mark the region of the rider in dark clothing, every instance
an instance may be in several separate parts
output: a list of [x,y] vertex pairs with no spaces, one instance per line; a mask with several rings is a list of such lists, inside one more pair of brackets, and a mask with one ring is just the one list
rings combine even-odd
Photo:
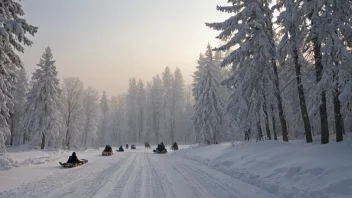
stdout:
[[67,162],[68,163],[74,163],[72,164],[77,163],[82,162],[79,160],[78,159],[75,152],[74,153],[73,151],[72,156],[70,156]]
[[120,146],[119,149],[120,152],[123,152],[124,150],[122,146]]

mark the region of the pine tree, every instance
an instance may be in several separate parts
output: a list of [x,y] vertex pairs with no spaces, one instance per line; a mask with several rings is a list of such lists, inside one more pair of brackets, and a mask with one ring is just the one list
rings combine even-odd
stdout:
[[228,2],[232,4],[231,6],[218,6],[217,9],[222,12],[234,13],[235,15],[220,23],[206,23],[207,26],[216,30],[222,31],[217,38],[228,42],[214,50],[219,51],[226,51],[238,45],[238,48],[231,52],[222,62],[221,67],[232,64],[232,75],[226,80],[223,83],[234,90],[227,108],[227,112],[232,113],[233,119],[237,122],[236,126],[240,127],[239,131],[244,131],[255,123],[251,125],[249,119],[256,123],[256,112],[258,112],[263,102],[262,94],[266,91],[269,96],[273,95],[277,101],[283,137],[283,141],[288,141],[287,125],[283,110],[283,104],[279,88],[279,82],[276,61],[276,49],[274,39],[274,33],[272,25],[272,13],[270,9],[268,0],[259,1],[251,0],[229,0]]
[[152,108],[152,122],[153,130],[155,134],[156,139],[156,143],[159,143],[160,131],[160,119],[162,111],[163,97],[163,83],[158,74],[157,76],[153,77],[153,81],[150,93],[151,95],[149,96]]
[[295,73],[296,77],[300,109],[305,131],[306,141],[308,143],[312,142],[311,124],[309,118],[304,90],[302,79],[302,70],[301,72],[302,65],[301,60],[298,59],[303,56],[300,53],[303,42],[303,36],[306,30],[302,29],[305,20],[300,14],[298,9],[298,5],[297,1],[291,0],[281,0],[278,4],[284,5],[286,9],[280,14],[279,18],[279,22],[281,22],[284,27],[286,32],[283,37],[282,41],[278,47],[280,58],[283,67],[284,65],[288,54],[290,56],[287,58],[292,58],[295,69]]
[[60,99],[61,90],[59,86],[58,72],[56,70],[55,62],[53,59],[53,55],[50,47],[47,47],[38,65],[39,68],[33,73],[31,84],[32,86],[27,96],[26,115],[24,126],[23,126],[28,136],[27,138],[36,146],[40,146],[43,150],[46,146],[55,145],[55,139],[59,133],[59,128],[62,121],[62,116],[60,110],[62,106]]
[[144,111],[146,100],[146,95],[143,82],[141,81],[143,80],[139,80],[137,86],[137,99],[138,117],[138,141],[141,142],[142,142],[142,137],[144,130]]
[[[170,129],[170,137],[171,143],[174,143],[175,141],[176,126],[176,122],[180,120],[183,112],[183,108],[185,104],[185,84],[182,73],[181,72],[179,68],[176,68],[173,76],[171,88],[172,94],[170,110],[170,116],[171,114],[170,121],[171,124]],[[180,128],[179,130],[178,128],[178,132],[181,132]]]
[[172,123],[171,113],[172,109],[172,86],[173,76],[169,67],[166,67],[163,73],[162,72],[163,90],[163,105],[164,111],[163,109],[164,129],[164,135],[167,142],[169,141],[169,137],[171,137]]
[[100,106],[102,113],[101,133],[101,139],[102,139],[101,143],[103,146],[106,142],[106,125],[107,119],[106,115],[109,110],[109,102],[108,97],[106,91],[103,91],[102,98],[101,96],[100,102]]
[[126,97],[127,113],[127,121],[130,133],[130,134],[132,137],[131,141],[137,142],[137,107],[136,109],[137,103],[137,83],[135,78],[131,78],[129,84],[128,93]]
[[12,94],[15,75],[14,74],[16,67],[22,67],[22,63],[19,56],[17,55],[15,51],[24,52],[24,48],[23,45],[31,47],[32,43],[26,35],[28,33],[34,36],[38,28],[28,24],[21,16],[23,16],[24,12],[20,4],[12,0],[3,0],[0,5],[0,35],[2,38],[0,42],[0,82],[1,86],[0,87],[0,154],[6,153],[5,143],[10,132],[8,121],[10,118],[9,110],[14,107]]
[[26,95],[28,88],[28,80],[27,78],[25,69],[21,69],[16,69],[17,80],[14,86],[13,96],[14,98],[14,107],[11,114],[11,140],[10,144],[13,146],[14,145],[19,145],[20,143],[24,143],[24,136],[23,131],[21,126],[24,116],[25,113],[24,108],[25,110]]
[[315,91],[315,95],[319,96],[317,104],[319,103],[321,139],[321,143],[325,144],[329,142],[328,113],[327,115],[327,98],[328,92],[333,91],[334,114],[336,133],[336,137],[337,141],[343,141],[343,124],[341,112],[341,103],[346,104],[345,99],[351,99],[351,69],[350,65],[351,59],[351,54],[347,48],[347,44],[351,37],[351,22],[350,18],[352,1],[348,0],[346,1],[338,0],[334,1],[324,0],[318,1],[304,0],[301,7],[302,12],[304,16],[310,19],[311,25],[307,27],[308,33],[305,41],[307,50],[313,49],[314,55],[316,78],[317,83]]
[[[208,45],[205,55],[204,62],[204,66],[198,68],[204,71],[200,72],[200,75],[197,83],[199,86],[193,87],[198,90],[196,90],[195,109],[194,116],[194,126],[198,128],[203,136],[204,143],[210,143],[215,144],[219,139],[222,130],[223,116],[223,103],[221,100],[219,92],[220,84],[220,68],[216,67],[215,64],[214,59],[210,45]],[[201,139],[199,137],[198,141]]]

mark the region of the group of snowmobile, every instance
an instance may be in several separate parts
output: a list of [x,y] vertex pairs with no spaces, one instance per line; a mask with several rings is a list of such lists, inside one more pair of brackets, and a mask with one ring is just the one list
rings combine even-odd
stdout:
[[[66,163],[59,162],[60,164],[61,165],[66,168],[71,168],[83,165],[84,164],[88,163],[88,160],[84,159],[79,160],[77,157],[76,152],[73,152],[71,156],[68,159]],[[161,142],[153,152],[157,154],[163,154],[167,153],[167,150],[163,142]],[[103,156],[110,156],[114,154],[110,145],[106,145],[105,148],[102,153]],[[171,149],[175,151],[178,150],[178,146],[176,142],[172,144]],[[125,151],[121,145],[118,150],[115,151],[119,152],[123,152]],[[150,148],[150,144],[146,142],[144,144],[145,148]],[[135,145],[131,145],[131,149],[133,150],[137,148],[136,147]],[[128,149],[128,144],[126,144],[126,149]]]
[[[83,165],[83,164],[88,163],[88,160],[84,159],[79,160],[77,157],[75,152],[73,152],[66,163],[59,162],[59,164],[66,168],[71,168]],[[163,142],[161,142],[153,152],[157,154],[163,154],[167,153],[167,150]],[[106,145],[105,148],[102,153],[103,156],[111,156],[113,155],[113,151],[111,146],[110,145]],[[172,150],[178,150],[178,146],[176,142],[174,142],[171,147]],[[121,145],[118,150],[115,151],[119,152],[124,152],[124,149]],[[145,148],[151,148],[149,143],[145,142]],[[131,145],[131,149],[133,150],[136,149],[135,145]],[[130,148],[129,147],[129,146],[130,145],[126,144],[126,149]]]

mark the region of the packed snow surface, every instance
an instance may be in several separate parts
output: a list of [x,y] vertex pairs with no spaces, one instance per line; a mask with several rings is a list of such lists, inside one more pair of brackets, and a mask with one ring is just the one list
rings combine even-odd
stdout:
[[[77,152],[78,157],[90,160],[87,164],[76,168],[64,169],[57,163],[66,161],[70,153],[66,151],[10,151],[5,158],[23,164],[8,170],[0,171],[0,197],[125,197],[152,197],[169,198],[178,197],[182,198],[195,197],[272,198],[276,197],[291,198],[319,197],[340,198],[352,197],[352,161],[351,156],[352,142],[347,141],[339,144],[320,145],[297,143],[285,143],[274,141],[267,141],[256,143],[229,143],[207,146],[198,145],[188,146],[180,146],[181,150],[164,154],[153,154],[151,149],[146,149],[139,147],[135,150],[126,150],[122,153],[114,152],[114,156],[101,156],[102,149]],[[31,159],[39,159],[44,156],[48,157],[40,163],[23,163]]]

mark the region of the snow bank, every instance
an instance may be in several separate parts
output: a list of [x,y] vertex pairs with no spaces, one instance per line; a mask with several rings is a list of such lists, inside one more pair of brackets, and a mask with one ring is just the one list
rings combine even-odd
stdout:
[[[21,146],[19,147],[10,147],[7,149],[8,151],[5,155],[1,156],[0,157],[0,171],[9,170],[14,167],[23,167],[31,165],[36,165],[43,164],[51,162],[56,161],[63,157],[66,158],[73,152],[71,151],[67,151],[55,149],[48,149],[44,150],[36,149],[31,149],[25,146]],[[91,149],[88,149],[87,152],[91,151]]]
[[316,197],[323,198],[327,197],[332,198],[340,198],[352,197],[352,141],[347,141],[340,143],[333,143],[325,145],[294,143],[285,143],[277,141],[265,141],[256,143],[246,143],[238,142],[207,146],[200,146],[181,150],[175,154],[203,164],[250,184],[254,185],[280,197],[291,198],[301,198]]

